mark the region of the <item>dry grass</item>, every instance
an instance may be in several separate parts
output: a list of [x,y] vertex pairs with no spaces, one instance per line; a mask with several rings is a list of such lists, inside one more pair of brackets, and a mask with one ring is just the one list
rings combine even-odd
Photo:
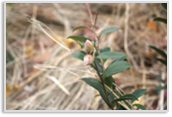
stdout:
[[[96,77],[95,71],[89,67],[84,65],[82,61],[77,60],[69,56],[73,52],[80,49],[78,45],[72,40],[67,41],[66,37],[70,35],[83,35],[92,38],[92,34],[86,30],[77,31],[72,34],[72,30],[75,26],[84,25],[90,26],[89,20],[90,21],[85,4],[77,4],[73,3],[67,4],[63,3],[57,4],[43,4],[20,3],[16,4],[12,4],[14,8],[8,7],[6,8],[7,38],[6,50],[7,48],[6,73],[7,98],[6,100],[7,110],[88,110],[109,109],[99,96],[94,98],[97,93],[99,93],[79,79],[82,77]],[[162,107],[162,93],[161,96],[155,93],[155,87],[161,84],[154,78],[152,78],[151,73],[159,74],[166,78],[166,68],[162,64],[154,60],[153,58],[158,55],[147,46],[154,45],[166,51],[167,41],[167,26],[162,23],[156,22],[152,22],[154,15],[164,17],[166,17],[166,13],[160,4],[148,4],[144,3],[138,4],[133,3],[127,4],[122,3],[118,4],[92,3],[90,6],[93,12],[93,18],[95,17],[95,13],[99,11],[97,23],[97,33],[104,28],[115,26],[121,28],[120,31],[103,36],[100,43],[100,48],[106,47],[110,47],[112,51],[116,51],[129,53],[129,57],[128,59],[133,65],[130,69],[113,76],[120,89],[127,93],[131,93],[137,88],[146,88],[148,93],[141,99],[141,103],[149,110],[161,109]],[[161,100],[160,104],[156,107],[156,99],[160,98]],[[107,67],[112,60],[106,62],[105,67]],[[165,105],[166,99],[163,104]]]

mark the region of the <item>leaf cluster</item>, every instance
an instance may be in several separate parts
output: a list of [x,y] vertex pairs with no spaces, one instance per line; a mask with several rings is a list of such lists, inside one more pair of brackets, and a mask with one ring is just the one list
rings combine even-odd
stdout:
[[[138,100],[138,96],[139,97],[145,93],[147,91],[144,89],[139,89],[134,92],[132,93],[134,94],[129,94],[119,95],[119,98],[115,97],[114,93],[116,93],[115,81],[112,76],[127,69],[131,66],[125,59],[128,56],[124,53],[120,52],[112,52],[110,48],[108,47],[97,50],[97,49],[96,45],[94,44],[95,49],[97,51],[95,51],[92,53],[94,57],[94,63],[90,64],[90,66],[96,70],[98,72],[100,80],[98,79],[88,77],[86,78],[80,78],[89,85],[97,90],[104,101],[110,108],[114,108],[115,105],[118,105],[118,102],[130,100],[130,102],[133,102],[134,100]],[[87,39],[93,42],[94,43],[94,42],[93,39],[90,39],[86,37],[74,35],[67,37],[77,41],[80,45],[82,49]],[[82,50],[78,50],[70,55],[71,56],[78,59],[83,61],[84,56],[88,54],[88,53]],[[119,28],[115,27],[109,27],[111,28],[107,28],[101,31],[98,36],[98,39],[100,39],[102,35],[114,32],[115,31],[119,30]],[[101,60],[102,60],[104,64],[107,60],[108,59],[114,59],[110,65],[104,70],[103,71],[103,67],[101,64]],[[85,26],[78,26],[73,29],[73,31],[80,29],[86,28],[92,31],[92,32],[94,31],[90,28]],[[145,109],[143,105],[134,105],[137,107],[141,109]],[[122,109],[124,107],[120,107],[121,105],[118,108],[118,109]],[[100,53],[98,52],[99,50],[100,52]]]

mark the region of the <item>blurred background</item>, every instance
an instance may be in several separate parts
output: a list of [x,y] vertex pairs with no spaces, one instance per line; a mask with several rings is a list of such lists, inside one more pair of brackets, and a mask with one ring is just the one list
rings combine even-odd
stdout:
[[[75,41],[66,38],[71,35],[78,35],[85,36],[89,38],[94,38],[94,35],[87,29],[83,29],[72,32],[73,28],[80,25],[91,27],[89,15],[86,7],[84,3],[8,3],[6,6],[6,109],[9,110],[104,110],[109,109],[100,96],[95,96],[99,93],[94,89],[80,80],[80,78],[87,77],[95,77],[95,71],[81,61],[71,57],[70,54],[75,51],[80,49],[80,46]],[[147,110],[162,110],[167,104],[167,91],[163,89],[163,93],[157,93],[156,87],[163,85],[151,74],[156,74],[161,76],[165,80],[167,79],[166,66],[154,59],[156,57],[162,58],[154,50],[149,47],[149,44],[161,49],[167,53],[167,25],[161,22],[156,22],[152,20],[156,17],[160,17],[167,18],[167,11],[162,7],[160,3],[89,3],[94,19],[97,12],[99,12],[97,20],[96,30],[97,34],[104,28],[113,27],[120,27],[119,31],[102,36],[100,43],[100,48],[110,47],[112,51],[124,52],[128,54],[128,59],[132,66],[131,68],[113,76],[117,85],[126,93],[131,93],[135,90],[140,88],[147,89],[146,94],[140,98],[138,102],[135,103],[143,104]],[[105,64],[106,68],[112,61],[110,58]]]

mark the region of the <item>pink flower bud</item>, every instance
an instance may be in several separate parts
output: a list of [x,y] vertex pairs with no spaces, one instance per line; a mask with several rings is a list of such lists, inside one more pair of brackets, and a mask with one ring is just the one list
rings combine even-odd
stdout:
[[88,51],[88,53],[92,51],[93,49],[93,44],[88,40],[87,39],[84,46],[86,51],[87,53]]
[[91,64],[92,62],[93,64],[94,59],[92,55],[88,54],[89,55],[85,55],[84,58],[84,63],[87,65]]

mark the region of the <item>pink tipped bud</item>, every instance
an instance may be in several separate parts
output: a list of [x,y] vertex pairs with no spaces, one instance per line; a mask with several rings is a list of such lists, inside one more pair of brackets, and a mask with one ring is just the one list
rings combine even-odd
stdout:
[[84,46],[86,51],[87,53],[88,51],[88,53],[92,51],[93,49],[93,44],[88,40],[87,39]]
[[84,56],[84,63],[87,65],[91,64],[92,62],[93,64],[94,59],[92,55],[88,54],[89,55]]

